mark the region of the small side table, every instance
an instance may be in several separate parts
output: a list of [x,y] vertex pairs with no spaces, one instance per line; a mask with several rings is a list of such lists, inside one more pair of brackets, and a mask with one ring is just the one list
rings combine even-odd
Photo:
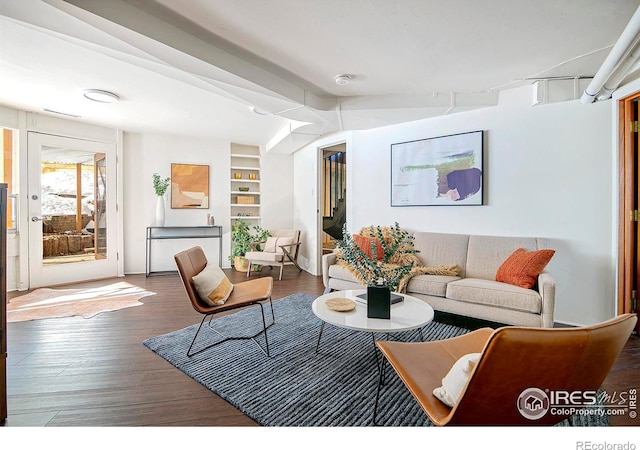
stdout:
[[147,227],[146,232],[146,276],[148,277],[153,273],[160,273],[151,271],[152,251],[152,242],[155,240],[178,239],[191,239],[195,238],[208,239],[218,239],[219,243],[219,266],[222,267],[222,226],[218,225],[213,225],[209,226],[193,226]]

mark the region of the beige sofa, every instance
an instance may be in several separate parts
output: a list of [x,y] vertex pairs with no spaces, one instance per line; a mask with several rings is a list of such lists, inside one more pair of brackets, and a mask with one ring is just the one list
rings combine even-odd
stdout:
[[[538,250],[547,248],[545,239],[530,237],[508,237],[417,232],[413,232],[419,259],[427,267],[455,264],[460,268],[460,276],[418,275],[409,280],[406,293],[430,303],[434,310],[491,321],[503,324],[539,327],[554,327],[555,281],[546,270],[538,276],[537,285],[530,289],[495,281],[497,269],[516,249]],[[346,268],[336,264],[336,255],[332,253],[323,256],[323,281],[327,291],[363,288]]]

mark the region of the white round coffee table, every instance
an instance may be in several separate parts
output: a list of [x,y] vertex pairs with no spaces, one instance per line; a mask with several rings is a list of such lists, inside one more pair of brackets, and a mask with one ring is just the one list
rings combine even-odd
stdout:
[[[434,310],[430,305],[419,299],[406,294],[401,294],[403,301],[391,305],[390,319],[368,318],[366,302],[356,296],[367,292],[363,290],[350,290],[330,292],[319,297],[312,303],[312,311],[322,322],[316,350],[318,351],[325,323],[331,324],[338,327],[373,333],[393,333],[418,329],[422,340],[422,327],[430,323],[434,317]],[[355,301],[355,309],[345,312],[331,310],[324,304],[328,299],[345,298]]]

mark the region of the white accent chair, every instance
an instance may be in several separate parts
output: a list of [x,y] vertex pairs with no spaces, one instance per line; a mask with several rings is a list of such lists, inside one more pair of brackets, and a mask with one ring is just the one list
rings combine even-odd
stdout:
[[248,261],[247,278],[251,273],[251,269],[253,265],[259,265],[272,267],[276,266],[280,267],[279,281],[281,280],[284,265],[295,265],[298,270],[303,271],[297,262],[300,244],[300,230],[270,230],[271,235],[266,242],[254,243],[250,244],[253,250],[246,253],[245,257]]

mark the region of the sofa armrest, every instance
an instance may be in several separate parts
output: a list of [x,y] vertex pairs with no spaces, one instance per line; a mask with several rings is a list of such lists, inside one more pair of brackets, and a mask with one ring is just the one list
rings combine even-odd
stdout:
[[329,266],[335,264],[338,256],[334,253],[329,253],[322,256],[322,272],[323,282],[326,289],[329,285],[329,276],[328,274],[329,270]]
[[542,301],[541,315],[542,321],[542,326],[545,328],[552,328],[554,324],[555,296],[555,289],[556,285],[555,280],[549,272],[543,272],[538,277],[538,288]]

